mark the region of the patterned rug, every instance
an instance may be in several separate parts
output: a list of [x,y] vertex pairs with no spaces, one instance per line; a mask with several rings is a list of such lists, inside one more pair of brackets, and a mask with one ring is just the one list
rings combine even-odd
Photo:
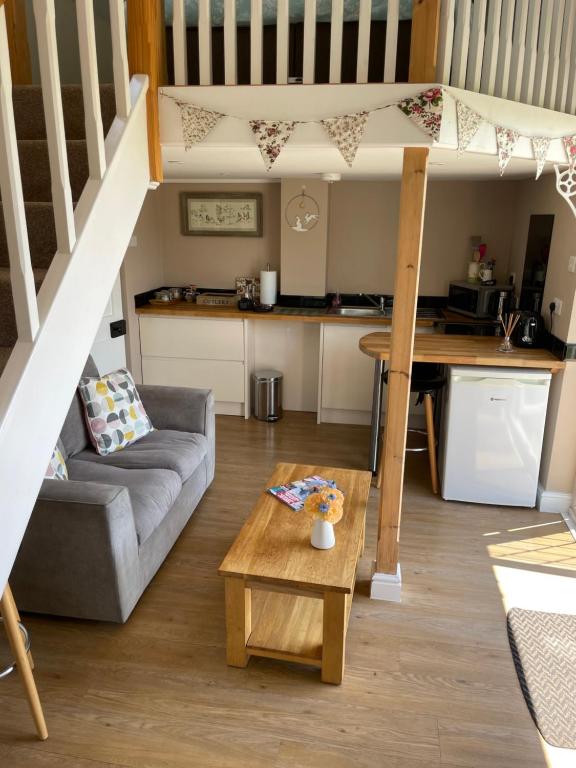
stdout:
[[552,746],[576,749],[576,615],[566,615],[512,608],[508,613],[507,620],[509,641],[520,684],[528,707],[533,719],[543,738]]

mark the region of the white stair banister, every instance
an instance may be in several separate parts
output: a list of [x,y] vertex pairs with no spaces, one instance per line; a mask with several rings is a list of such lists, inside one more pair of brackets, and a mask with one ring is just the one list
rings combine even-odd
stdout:
[[503,0],[500,24],[500,33],[496,72],[496,77],[494,87],[493,95],[504,98],[506,98],[508,93],[512,58],[515,8],[515,0]]
[[276,53],[276,84],[288,84],[288,78],[289,42],[289,0],[277,0],[277,11],[276,44],[277,48]]
[[[554,109],[558,84],[562,38],[565,20],[569,13],[566,0],[556,0],[553,11],[553,15],[547,78],[543,105],[550,109]],[[573,4],[568,0],[568,6]]]
[[329,83],[341,83],[342,55],[343,29],[343,0],[332,0],[330,38],[330,53],[329,76]]
[[199,79],[200,85],[212,85],[212,36],[211,17],[210,0],[198,0],[198,35],[199,57]]
[[456,7],[456,26],[455,30],[451,79],[450,83],[456,87],[464,89],[466,81],[466,73],[470,35],[471,13],[471,0],[458,0]]
[[480,90],[483,57],[484,53],[485,31],[487,8],[487,0],[475,0],[472,19],[471,38],[469,47],[466,80],[466,85],[467,89],[477,92]]
[[72,251],[76,240],[71,189],[70,185],[62,105],[56,33],[54,0],[33,0],[33,6],[35,19],[42,90],[51,177],[52,198],[58,251],[62,254],[69,255]]
[[[399,15],[399,0],[388,0],[386,23],[385,56],[384,63],[384,82],[389,83],[395,82],[396,76],[397,45],[398,39]],[[449,3],[449,0],[444,1]]]
[[[532,103],[537,106],[544,106],[545,95],[548,79],[549,64],[551,57],[552,26],[554,15],[558,10],[558,3],[554,0],[543,0],[541,14],[538,39],[538,46],[536,60]],[[558,20],[561,29],[561,14]],[[563,0],[562,1],[562,12],[563,10]]]
[[451,82],[450,76],[451,72],[455,27],[455,0],[442,0],[439,27],[439,37],[437,71],[437,77],[440,83],[447,84]]
[[224,0],[224,81],[226,85],[236,85],[237,81],[237,42],[236,37],[237,33],[236,20],[236,0]]
[[174,77],[176,86],[186,86],[188,83],[187,60],[187,37],[186,18],[184,0],[173,0],[173,17],[172,21],[173,39]]
[[93,0],[76,0],[76,9],[79,45],[84,112],[89,172],[90,179],[101,179],[106,171],[106,162],[104,146],[104,138],[101,111],[96,43]]
[[480,89],[482,93],[493,95],[495,86],[498,58],[498,53],[500,46],[500,27],[502,7],[502,0],[490,0],[488,10],[488,15],[483,56]]
[[39,318],[34,279],[31,263],[15,127],[12,99],[12,86],[5,11],[4,5],[0,5],[0,186],[7,242],[10,261],[10,273],[18,339],[24,342],[32,342],[36,336],[39,326]]
[[250,81],[252,85],[261,85],[263,81],[263,25],[262,0],[251,0],[250,37]]
[[510,66],[508,87],[506,93],[502,93],[503,97],[515,101],[519,101],[521,92],[523,71],[524,67],[526,46],[526,36],[529,5],[529,0],[522,0],[522,2],[517,2],[515,12],[513,38],[512,54]]
[[562,53],[559,64],[558,82],[556,92],[555,104],[554,108],[558,111],[568,111],[566,106],[570,71],[570,67],[573,60],[573,50],[576,51],[576,3],[570,1],[566,7],[563,26],[562,37]]
[[360,0],[359,10],[358,31],[357,65],[356,72],[356,83],[368,83],[368,78],[370,39],[371,17],[371,0]]
[[315,80],[315,62],[316,30],[317,0],[306,0],[304,8],[303,58],[303,75],[302,82],[305,84],[313,84]]
[[113,69],[116,111],[118,118],[127,119],[130,114],[131,108],[126,32],[126,22],[124,0],[109,0],[113,61]]
[[538,51],[538,38],[540,26],[540,16],[542,0],[525,0],[528,5],[528,15],[526,35],[526,49],[521,84],[520,99],[523,103],[532,104],[533,102],[536,66]]

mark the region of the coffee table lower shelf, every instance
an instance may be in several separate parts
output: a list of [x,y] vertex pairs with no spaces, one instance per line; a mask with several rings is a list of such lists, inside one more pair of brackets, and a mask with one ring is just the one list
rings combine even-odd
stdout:
[[264,584],[255,585],[240,578],[227,577],[225,581],[227,626],[227,659],[230,666],[245,667],[252,655],[319,667],[322,672],[322,682],[340,684],[343,678],[346,635],[352,599],[352,595],[341,592],[308,592],[304,594],[296,594],[267,590]]

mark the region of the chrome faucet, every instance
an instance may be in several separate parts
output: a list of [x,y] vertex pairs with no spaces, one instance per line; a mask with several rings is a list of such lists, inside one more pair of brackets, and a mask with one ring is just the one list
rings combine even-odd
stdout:
[[364,296],[368,301],[376,307],[383,313],[385,312],[385,296],[379,296],[377,301],[372,295],[368,294],[362,294],[361,292],[360,296]]

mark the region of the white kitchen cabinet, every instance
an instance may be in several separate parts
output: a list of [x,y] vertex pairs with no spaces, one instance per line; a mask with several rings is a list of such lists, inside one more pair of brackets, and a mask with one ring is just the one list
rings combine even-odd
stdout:
[[249,411],[248,404],[245,327],[243,319],[194,318],[142,316],[140,320],[143,384],[149,384],[211,389],[214,393],[216,413],[234,415],[247,415]]

